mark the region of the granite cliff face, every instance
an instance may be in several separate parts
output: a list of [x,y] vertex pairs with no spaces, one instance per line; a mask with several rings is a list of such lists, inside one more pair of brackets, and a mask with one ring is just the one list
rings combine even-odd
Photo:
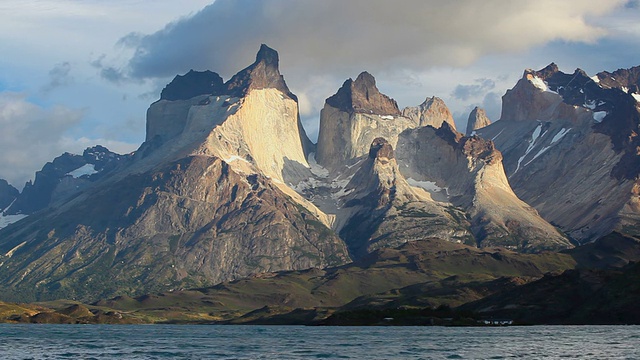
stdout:
[[299,120],[298,103],[278,70],[278,53],[263,44],[254,62],[225,82],[217,73],[192,71],[173,80],[147,112],[147,140],[131,155],[96,156],[110,153],[104,148],[89,149],[82,156],[65,154],[44,167],[35,180],[12,200],[13,205],[6,211],[33,215],[0,231],[0,289],[20,299],[93,298],[205,286],[263,273],[335,266],[366,258],[373,252],[411,242],[436,239],[483,248],[498,246],[522,252],[556,251],[573,246],[557,226],[577,239],[586,239],[618,229],[639,233],[640,192],[637,144],[638,111],[636,70],[598,74],[600,84],[580,71],[563,75],[554,64],[540,71],[527,70],[518,84],[504,96],[502,119],[492,125],[479,108],[470,114],[470,137],[457,132],[451,114],[442,100],[433,96],[420,105],[400,111],[395,101],[378,90],[373,76],[365,72],[347,81],[326,101],[321,114],[318,145],[310,143]]
[[288,90],[277,68],[278,56],[274,50],[262,45],[254,63],[223,84],[185,89],[181,82],[206,84],[217,76],[201,72],[206,81],[194,80],[196,73],[177,78],[165,89],[163,97],[148,110],[147,140],[123,168],[76,192],[72,198],[0,232],[0,288],[9,288],[24,299],[74,297],[87,299],[122,294],[143,293],[180,287],[209,285],[258,273],[344,264],[350,258],[342,240],[326,225],[330,221],[315,206],[284,184],[286,179],[310,172],[306,154],[309,143],[299,121],[296,98]]
[[354,80],[348,79],[336,93],[327,99],[321,113],[317,151],[315,157],[319,165],[331,170],[335,170],[351,161],[368,153],[370,145],[375,138],[382,137],[388,140],[393,146],[399,133],[409,127],[418,126],[415,121],[402,117],[395,101],[379,92],[376,86],[375,79],[369,73],[363,72]]
[[[431,125],[421,126],[420,122],[433,117],[413,115],[413,120],[402,116],[391,116],[372,113],[372,108],[366,113],[358,113],[356,108],[348,108],[343,104],[355,103],[344,100],[345,86],[333,97],[328,99],[322,112],[317,157],[318,163],[326,173],[325,179],[317,178],[315,187],[296,185],[302,195],[310,199],[323,211],[335,219],[332,224],[349,246],[352,254],[357,258],[379,247],[396,246],[404,242],[432,237],[479,246],[505,246],[521,251],[557,250],[572,246],[566,238],[514,194],[507,181],[501,161],[502,157],[491,142],[475,137],[465,138],[441,117],[437,129]],[[428,114],[435,109],[446,109],[441,100],[429,99],[417,114]],[[343,99],[341,108],[331,106],[339,93]],[[368,94],[377,93],[377,88],[369,88]],[[391,156],[395,146],[397,151],[395,157]],[[324,194],[318,187],[328,189]],[[367,81],[370,87],[376,82]]]
[[471,112],[468,118],[467,126],[466,131],[467,136],[473,135],[474,131],[485,127],[491,124],[491,120],[488,118],[484,109],[477,107],[475,107]]
[[[263,44],[254,63],[241,71],[224,84],[216,86],[213,93],[204,93],[186,100],[174,101],[162,99],[152,104],[147,113],[147,140],[138,153],[146,157],[155,152],[160,155],[156,162],[173,156],[180,157],[189,153],[217,156],[228,161],[232,166],[240,171],[265,174],[282,182],[288,177],[296,176],[296,170],[309,167],[306,154],[312,149],[312,144],[306,135],[299,119],[297,99],[289,90],[278,70],[278,53]],[[182,78],[177,78],[164,90],[179,86],[172,84]]]
[[637,181],[640,165],[637,149],[640,144],[637,136],[640,117],[638,110],[640,95],[633,90],[635,70],[619,70],[620,82],[613,82],[611,73],[603,73],[590,77],[578,68],[573,74],[564,74],[554,63],[539,71],[527,70],[520,81],[504,95],[501,120],[476,132],[481,136],[493,140],[504,155],[504,164],[509,180],[517,195],[537,209],[544,218],[567,232],[575,239],[582,242],[591,240],[604,235],[615,229],[636,233],[639,216]]
[[345,188],[346,195],[341,198],[342,209],[348,213],[349,218],[341,229],[339,234],[347,243],[353,255],[358,258],[381,248],[396,247],[407,242],[435,238],[475,245],[475,241],[468,225],[470,225],[461,211],[441,202],[434,201],[428,191],[418,187],[412,187],[402,175],[395,158],[393,147],[384,138],[376,138],[372,143],[367,157],[362,163]]
[[506,177],[502,163],[502,154],[497,150],[492,142],[476,137],[464,137],[446,124],[439,129],[428,127],[408,130],[400,135],[397,148],[397,159],[404,165],[399,167],[404,176],[420,184],[431,184],[436,187],[445,189],[446,201],[456,208],[463,210],[470,223],[470,229],[475,238],[476,245],[480,247],[501,246],[524,252],[533,252],[543,250],[555,250],[572,247],[571,243],[532,208],[517,197],[513,192]]
[[368,72],[363,72],[353,81],[349,78],[335,95],[327,99],[321,113],[318,143],[315,157],[318,163],[329,170],[334,171],[362,156],[366,155],[373,140],[378,137],[386,139],[392,147],[396,145],[398,134],[407,129],[428,126],[440,127],[444,122],[456,129],[451,113],[442,100],[436,97],[427,98],[424,103],[416,107],[409,107],[400,112],[395,101],[387,96],[380,93],[376,86],[375,79]]

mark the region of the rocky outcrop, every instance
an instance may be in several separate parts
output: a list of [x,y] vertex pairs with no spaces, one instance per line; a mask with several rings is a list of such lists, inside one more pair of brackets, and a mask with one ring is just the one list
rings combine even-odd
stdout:
[[448,123],[451,128],[456,129],[454,120],[450,111],[442,99],[434,96],[426,99],[423,103],[416,107],[408,107],[402,110],[402,115],[405,117],[413,120],[417,122],[419,126],[432,126],[436,128],[440,128],[444,122]]
[[229,81],[225,83],[226,91],[225,93],[233,97],[245,97],[251,90],[271,89],[275,89],[292,99],[297,101],[297,98],[291,93],[279,71],[279,57],[277,52],[264,44],[262,44],[256,56],[255,62],[232,77]]
[[403,175],[419,183],[446,189],[446,200],[454,206],[463,210],[468,216],[473,234],[479,247],[502,246],[520,251],[529,252],[544,250],[555,250],[571,247],[570,242],[551,225],[539,216],[537,212],[517,197],[513,192],[506,177],[502,163],[502,156],[492,142],[476,137],[464,137],[446,124],[439,129],[428,127],[408,130],[401,134],[398,142],[396,155],[399,162],[403,164],[400,169]]
[[0,178],[0,213],[10,205],[12,204],[19,194],[19,191],[5,180]]
[[156,152],[155,160],[147,160],[151,163],[161,161],[173,156],[177,158],[192,153],[216,156],[226,160],[238,171],[263,174],[285,182],[308,174],[307,154],[313,148],[299,120],[297,98],[289,90],[278,68],[278,55],[276,51],[262,44],[253,64],[242,70],[223,85],[223,89],[218,94],[197,96],[186,100],[176,101],[161,100],[151,105],[147,114],[147,142],[141,147],[140,156]]
[[366,155],[373,140],[378,137],[385,138],[392,146],[396,143],[398,134],[406,129],[420,126],[418,121],[402,117],[395,101],[379,92],[375,84],[375,79],[369,73],[363,72],[354,81],[350,79],[346,81],[336,94],[327,99],[321,113],[317,152],[315,157],[319,164],[332,171],[349,164],[355,159]]
[[[307,140],[299,120],[296,98],[289,92],[277,68],[278,58],[274,50],[262,46],[254,63],[224,84],[224,94],[201,94],[189,99],[162,99],[152,105],[148,113],[148,138],[125,167],[85,188],[80,188],[69,198],[2,231],[0,246],[0,288],[11,288],[13,293],[27,299],[72,298],[92,299],[98,296],[141,293],[214,284],[259,273],[343,264],[350,259],[343,241],[326,225],[330,222],[315,206],[284,184],[288,179],[311,173],[305,152]],[[66,161],[81,167],[84,160],[73,156],[66,156],[45,167],[58,177],[69,171]],[[91,180],[92,174],[78,176],[79,180]]]
[[640,66],[636,66],[628,69],[619,69],[611,73],[607,71],[600,72],[592,79],[596,80],[603,88],[617,88],[625,91],[623,92],[640,94]]
[[216,73],[209,71],[198,72],[198,71],[191,70],[184,75],[178,75],[162,90],[160,99],[173,101],[180,100],[187,100],[200,95],[209,95],[224,94],[223,79]]
[[420,188],[412,187],[401,174],[395,159],[393,147],[384,138],[375,138],[371,144],[368,156],[345,188],[346,195],[340,199],[343,211],[348,211],[349,219],[341,229],[339,234],[347,242],[353,258],[360,258],[379,248],[396,247],[409,241],[415,241],[433,238],[443,239],[455,242],[474,244],[474,240],[464,215],[459,210],[433,200],[428,192]]
[[130,156],[117,154],[99,145],[87,149],[80,155],[65,153],[44,165],[42,169],[36,173],[35,180],[27,182],[23,190],[16,198],[12,205],[6,209],[6,214],[11,215],[23,214],[28,215],[46,208],[59,201],[65,201],[123,165],[127,162]]
[[466,135],[468,136],[472,135],[474,131],[485,127],[491,124],[491,120],[488,118],[484,109],[477,107],[475,107],[471,112],[468,118],[467,126],[466,131]]
[[539,211],[542,216],[581,242],[595,239],[608,233],[613,229],[633,231],[639,219],[638,197],[633,191],[640,169],[640,159],[637,154],[638,141],[637,130],[640,120],[636,98],[640,96],[629,90],[610,86],[632,85],[634,70],[620,71],[622,83],[606,82],[611,76],[604,73],[592,78],[578,68],[573,74],[562,73],[554,63],[539,71],[526,70],[521,80],[503,96],[502,120],[477,131],[480,136],[493,140],[504,156],[505,168],[516,194]]
[[341,111],[371,114],[397,116],[400,114],[396,101],[379,92],[376,85],[375,78],[367,72],[361,72],[354,82],[352,79],[347,79],[337,93],[326,100],[326,104]]

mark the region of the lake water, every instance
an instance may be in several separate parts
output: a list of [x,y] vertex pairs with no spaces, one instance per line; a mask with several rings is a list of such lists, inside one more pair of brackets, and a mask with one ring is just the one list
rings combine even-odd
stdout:
[[450,328],[444,327],[312,327],[290,326],[195,326],[161,325],[21,325],[0,324],[0,359],[503,359],[507,358],[544,359],[574,358],[581,359],[640,359],[640,326],[559,326]]

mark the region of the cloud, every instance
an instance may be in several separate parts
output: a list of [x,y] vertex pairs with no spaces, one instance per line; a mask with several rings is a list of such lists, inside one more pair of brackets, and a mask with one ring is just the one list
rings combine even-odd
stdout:
[[9,92],[0,92],[0,148],[0,177],[8,181],[16,187],[21,188],[27,180],[32,179],[36,171],[40,169],[47,162],[67,151],[81,153],[84,148],[100,143],[120,151],[127,152],[132,151],[136,146],[122,142],[109,140],[84,138],[74,139],[66,134],[71,129],[82,121],[85,111],[58,106],[47,108],[42,107],[29,101],[24,94]]
[[49,82],[42,88],[43,92],[47,93],[59,87],[69,85],[74,82],[74,78],[70,75],[71,69],[71,64],[68,62],[63,62],[55,65],[48,73],[49,77]]
[[407,0],[400,2],[381,0],[270,0],[218,0],[196,14],[169,24],[160,31],[147,35],[133,34],[122,39],[120,43],[133,48],[135,52],[121,72],[133,78],[169,77],[192,68],[217,70],[224,76],[229,76],[239,70],[238,64],[245,64],[255,53],[260,43],[266,43],[280,51],[283,67],[294,70],[302,68],[317,74],[333,72],[337,69],[379,71],[391,66],[413,69],[426,69],[436,66],[466,66],[485,54],[518,52],[556,40],[591,43],[606,35],[606,30],[590,23],[589,18],[603,15],[625,4],[624,0],[601,1],[597,0],[568,0],[560,2],[553,0],[526,1],[494,0],[483,1],[467,0],[446,2],[435,0]]
[[630,0],[625,4],[625,8],[630,9],[636,9],[640,8],[640,0]]
[[494,89],[496,85],[494,80],[484,78],[474,80],[474,84],[468,85],[457,85],[451,95],[456,98],[464,101],[480,96],[484,95],[489,91]]

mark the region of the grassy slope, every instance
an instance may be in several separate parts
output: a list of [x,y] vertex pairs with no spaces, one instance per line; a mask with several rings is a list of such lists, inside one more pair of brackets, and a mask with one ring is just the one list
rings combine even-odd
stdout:
[[[292,319],[302,322],[327,315],[326,310],[331,311],[357,300],[364,306],[372,306],[371,302],[384,298],[397,299],[399,295],[411,293],[423,294],[422,287],[433,289],[429,296],[438,300],[428,304],[455,304],[467,302],[493,292],[497,285],[490,283],[502,277],[520,277],[524,279],[535,279],[550,271],[559,271],[574,268],[576,264],[572,257],[566,254],[551,253],[539,254],[521,254],[501,249],[479,249],[438,240],[426,240],[406,244],[397,249],[383,249],[375,252],[361,261],[339,268],[286,272],[250,278],[223,284],[209,288],[188,290],[130,298],[122,297],[99,302],[95,305],[134,314],[150,322],[174,321],[179,322],[234,320],[238,322],[249,322],[277,318],[279,314],[290,313]],[[458,293],[453,296],[448,291],[454,282],[461,288],[467,283],[469,288],[482,287],[485,282],[489,282],[488,288]],[[424,304],[418,300],[415,305]]]
[[[577,282],[565,270],[584,272],[586,268],[597,268],[628,265],[630,259],[640,259],[640,243],[637,239],[613,233],[600,244],[560,253],[522,254],[502,249],[481,249],[434,239],[408,243],[396,249],[381,249],[357,262],[337,268],[293,271],[261,275],[211,287],[145,295],[134,298],[118,297],[86,306],[95,317],[94,321],[146,322],[209,323],[213,322],[290,324],[295,323],[308,324],[326,318],[336,311],[367,309],[380,312],[386,309],[412,309],[435,308],[442,305],[452,307],[477,301],[469,310],[480,311],[494,304],[500,304],[505,295],[522,293],[521,298],[540,304],[560,304],[580,294],[584,299],[591,299],[591,306],[603,306],[602,302],[613,302],[615,306],[624,307],[628,291],[636,288],[620,270],[608,270],[604,283],[614,286],[599,296],[593,296],[589,289],[566,286]],[[78,303],[67,301],[58,301],[38,304],[55,310],[61,315],[88,314],[83,310],[68,310]],[[544,287],[550,291],[533,290],[527,293],[531,286],[544,282],[552,284]],[[620,300],[610,298],[608,294],[619,294]],[[505,306],[513,302],[510,298],[505,300]],[[51,316],[47,321],[56,321],[55,316]],[[482,303],[492,298],[493,303]]]

